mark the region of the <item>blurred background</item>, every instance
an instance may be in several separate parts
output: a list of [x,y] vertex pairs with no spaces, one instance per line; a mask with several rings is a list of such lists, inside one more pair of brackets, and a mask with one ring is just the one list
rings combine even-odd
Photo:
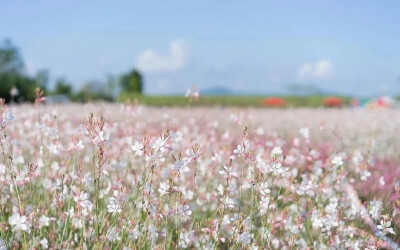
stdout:
[[400,1],[206,1],[117,1],[93,0],[84,1],[66,0],[9,1],[3,0],[0,5],[0,96],[8,102],[20,103],[34,101],[36,86],[44,90],[48,103],[137,100],[148,105],[187,105],[187,98],[197,100],[194,105],[267,106],[277,107],[298,106],[346,106],[393,107],[400,94]]

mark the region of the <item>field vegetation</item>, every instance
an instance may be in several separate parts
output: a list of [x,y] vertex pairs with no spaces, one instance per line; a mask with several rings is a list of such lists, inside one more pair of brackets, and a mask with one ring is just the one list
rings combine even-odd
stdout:
[[158,108],[142,106],[137,103],[125,104],[74,104],[62,106],[43,106],[41,93],[37,92],[35,105],[1,106],[0,223],[0,249],[72,248],[105,249],[337,249],[397,249],[399,242],[400,211],[399,132],[400,114],[397,110],[303,109],[253,109],[214,107]]

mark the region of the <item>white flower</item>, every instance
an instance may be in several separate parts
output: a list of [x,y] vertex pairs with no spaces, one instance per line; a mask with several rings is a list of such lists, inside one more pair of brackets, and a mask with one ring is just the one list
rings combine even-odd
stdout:
[[313,228],[318,230],[324,227],[324,223],[323,218],[320,217],[318,213],[319,212],[313,212],[312,215],[311,220]]
[[145,160],[148,165],[156,165],[160,163],[165,161],[165,159],[162,152],[160,151],[156,151],[158,152],[154,152],[151,154],[149,154],[145,156]]
[[237,148],[233,151],[235,154],[243,156],[245,154],[249,152],[250,148],[250,143],[247,141],[246,141],[241,144],[237,145]]
[[260,248],[255,244],[257,243],[253,243],[250,247],[251,250],[257,250]]
[[251,243],[251,236],[249,232],[242,232],[244,233],[240,234],[237,240],[238,243],[245,245],[247,245]]
[[268,167],[270,167],[268,172],[273,172],[274,175],[282,174],[284,171],[283,167],[282,169],[282,164],[279,162],[274,162]]
[[91,173],[86,173],[83,177],[82,182],[85,186],[90,187],[90,186],[93,182],[93,179]]
[[111,203],[107,205],[107,210],[108,212],[113,214],[117,214],[121,213],[122,210],[120,204],[115,203]]
[[186,217],[188,217],[192,215],[192,211],[190,209],[189,205],[183,205],[178,208],[178,212],[181,216]]
[[362,162],[364,158],[362,154],[358,149],[353,155],[352,159],[353,163],[357,165],[361,164],[361,162]]
[[266,182],[262,183],[259,186],[259,191],[261,194],[261,195],[265,196],[271,192],[270,188],[269,190],[268,188],[269,184]]
[[236,213],[231,217],[229,218],[232,223],[233,223],[240,219],[239,216],[239,215],[240,214]]
[[24,231],[29,233],[30,231],[30,230],[26,216],[22,216],[18,213],[14,213],[8,220],[13,229],[13,231]]
[[193,161],[197,161],[197,159],[198,159],[200,155],[192,149],[188,149],[185,151],[186,157],[184,157],[184,159],[186,162],[186,164],[189,164]]
[[166,182],[161,182],[158,191],[160,194],[162,196],[166,194],[170,191],[170,185]]
[[6,171],[6,165],[0,163],[0,175],[5,175]]
[[190,234],[187,232],[182,232],[180,233],[179,242],[179,246],[182,248],[188,248],[188,247],[190,243]]
[[280,241],[276,238],[274,238],[271,242],[273,246],[274,249],[278,249],[280,244]]
[[89,199],[89,194],[82,191],[81,192],[79,195],[75,196],[74,195],[74,200],[78,205],[79,206],[90,211],[92,210],[93,206],[92,202]]
[[361,176],[360,179],[364,181],[368,179],[371,175],[371,172],[367,171],[369,170],[365,170],[361,172]]
[[331,163],[336,166],[342,166],[343,164],[343,158],[340,156],[336,156],[332,159]]
[[283,151],[282,151],[281,147],[277,146],[275,146],[271,152],[271,156],[275,155],[277,156],[282,155]]
[[9,112],[3,113],[3,120],[6,121],[10,121],[14,120],[14,116],[12,112],[11,111],[7,111]]
[[219,170],[219,174],[220,174],[226,178],[236,177],[237,179],[239,176],[239,174],[238,173],[234,171],[234,167],[230,166],[222,166],[222,170]]
[[268,209],[270,202],[270,198],[266,196],[262,196],[264,197],[261,197],[260,204],[260,214],[262,215],[266,213]]
[[57,163],[56,161],[51,164],[51,169],[54,171],[58,171],[60,167],[58,161]]
[[310,183],[309,183],[305,185],[301,185],[297,188],[296,193],[299,195],[304,195],[306,194],[310,196],[314,196],[315,194],[314,190],[313,192],[314,186]]
[[159,138],[153,142],[151,146],[157,153],[157,151],[164,152],[166,148],[166,140],[164,140],[160,138]]
[[383,176],[381,176],[379,180],[379,184],[382,186],[384,186],[386,183]]
[[144,154],[144,145],[138,141],[135,141],[133,145],[131,147],[132,151],[134,152],[136,157],[140,157],[141,156]]
[[307,127],[303,127],[299,129],[299,133],[306,139],[309,139],[310,135],[309,129]]
[[127,198],[126,193],[124,191],[114,190],[113,193],[113,197],[110,198],[110,203],[114,203],[123,204],[125,201],[126,203]]
[[374,200],[370,201],[370,206],[369,213],[374,220],[378,220],[380,215],[381,210],[383,206],[383,205],[382,201],[378,200]]
[[68,210],[70,211],[65,212],[66,215],[72,218],[72,216],[73,218],[75,214],[74,207],[72,207]]
[[116,227],[112,227],[107,233],[107,238],[109,242],[115,242],[121,240],[120,235],[119,237],[119,232],[114,228]]
[[40,228],[45,226],[49,226],[50,218],[44,215],[42,215],[39,219],[39,226]]
[[139,237],[140,236],[139,225],[136,225],[133,230],[129,233],[129,236],[128,234],[129,239],[133,240],[137,240]]
[[177,160],[173,166],[173,170],[175,171],[179,171],[183,169],[186,169],[186,165],[188,165],[182,160]]
[[7,250],[7,247],[5,242],[1,237],[0,239],[0,250]]
[[182,186],[183,191],[182,189],[181,191],[183,195],[183,198],[186,200],[192,200],[194,195],[193,191],[187,189],[183,187]]
[[79,140],[75,145],[76,150],[79,151],[83,150],[84,149],[84,145],[82,141],[83,140]]
[[380,225],[377,226],[378,229],[382,231],[384,235],[388,234],[388,233],[396,235],[396,234],[391,226],[391,220],[384,222],[386,221],[382,220],[380,221]]
[[280,175],[283,177],[287,177],[291,175],[291,174],[288,167],[281,167],[283,168],[279,171],[281,171]]
[[93,143],[96,144],[101,144],[102,142],[109,141],[110,139],[110,134],[107,133],[107,135],[104,131],[100,131],[97,136],[93,139]]
[[222,153],[220,152],[215,153],[212,157],[212,160],[218,163],[222,163],[224,162],[224,158]]
[[48,240],[46,238],[42,238],[44,239],[40,240],[40,244],[43,249],[47,249],[48,247]]
[[224,206],[229,209],[233,209],[235,205],[235,201],[232,199],[228,197],[226,197],[223,203],[224,203]]

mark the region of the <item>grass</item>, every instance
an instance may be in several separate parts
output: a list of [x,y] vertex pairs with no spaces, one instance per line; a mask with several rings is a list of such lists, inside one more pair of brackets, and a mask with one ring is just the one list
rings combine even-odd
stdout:
[[[191,104],[187,97],[174,95],[175,96],[155,95],[142,95],[129,93],[124,93],[120,94],[119,101],[133,100],[137,99],[141,103],[146,105],[159,107],[162,106],[188,106],[190,103],[190,106],[223,106],[246,107],[263,107],[262,101],[269,96],[200,96],[199,100],[191,102]],[[311,96],[278,96],[287,102],[287,107],[318,107],[322,106],[323,100],[328,96],[316,95]],[[350,97],[341,97],[345,106],[350,103]]]

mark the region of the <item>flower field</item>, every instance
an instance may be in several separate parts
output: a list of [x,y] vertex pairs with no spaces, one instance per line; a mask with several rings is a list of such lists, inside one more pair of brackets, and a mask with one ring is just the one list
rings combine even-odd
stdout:
[[64,106],[35,105],[1,106],[0,223],[0,249],[187,249],[396,249],[400,242],[400,110],[318,109],[298,109],[180,108],[153,108],[128,104],[72,104]]

